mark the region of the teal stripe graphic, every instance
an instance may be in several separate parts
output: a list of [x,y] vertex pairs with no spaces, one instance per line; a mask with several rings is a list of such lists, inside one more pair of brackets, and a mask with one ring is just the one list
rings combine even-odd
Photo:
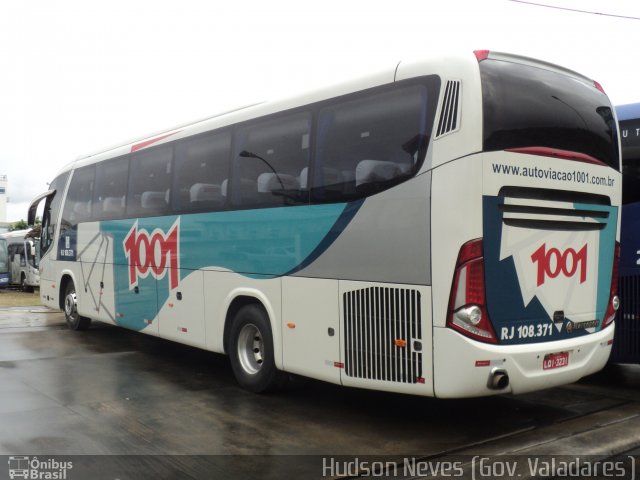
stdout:
[[[205,268],[227,270],[255,279],[273,278],[298,270],[311,263],[338,237],[357,212],[362,202],[348,203],[209,213],[180,216],[179,247],[180,280],[192,271]],[[137,235],[144,235],[144,230],[150,237],[157,228],[166,235],[179,216],[168,216],[101,222],[101,231],[113,238],[114,252],[114,282],[116,286],[116,311],[121,314],[116,320],[125,327],[140,331],[147,326],[146,320],[154,319],[159,309],[169,297],[169,276],[167,272],[158,281],[148,272],[146,278],[138,277],[138,293],[129,289],[129,267],[123,244],[124,240],[137,220]],[[142,259],[153,252],[140,251]]]

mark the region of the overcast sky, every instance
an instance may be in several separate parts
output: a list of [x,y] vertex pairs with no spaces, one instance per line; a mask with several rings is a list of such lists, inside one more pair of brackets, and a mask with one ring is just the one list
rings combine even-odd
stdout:
[[[27,205],[34,196],[43,192],[61,166],[83,154],[238,106],[288,95],[395,65],[398,61],[429,56],[447,50],[493,49],[536,57],[574,69],[600,82],[615,105],[640,102],[640,20],[585,14],[518,3],[508,0],[324,0],[316,2],[274,0],[146,1],[29,0],[2,3],[0,17],[0,175],[8,175],[8,221],[26,218]],[[640,1],[625,0],[531,0],[538,3],[623,16],[640,17]]]

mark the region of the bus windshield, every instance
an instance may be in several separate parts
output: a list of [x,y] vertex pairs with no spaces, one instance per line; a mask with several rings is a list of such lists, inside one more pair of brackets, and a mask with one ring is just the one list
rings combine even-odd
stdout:
[[603,93],[568,75],[560,75],[553,71],[524,64],[495,60],[487,60],[480,63],[483,93],[484,133],[484,151],[495,151],[526,147],[543,147],[585,154],[619,170],[619,156],[616,124],[608,98]]

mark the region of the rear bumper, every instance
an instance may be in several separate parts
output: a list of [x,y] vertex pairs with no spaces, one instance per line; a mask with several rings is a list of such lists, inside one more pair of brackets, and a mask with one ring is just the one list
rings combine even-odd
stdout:
[[[449,328],[434,328],[434,392],[436,397],[444,398],[463,397],[474,397],[508,393],[518,394],[557,386],[574,382],[583,377],[601,370],[607,362],[611,351],[615,326],[610,326],[602,331],[578,338],[552,342],[506,346],[486,344],[469,339]],[[543,370],[543,360],[546,354],[569,352],[569,364],[563,367],[547,370]],[[500,369],[509,375],[509,385],[499,390],[488,387],[490,378],[494,369]]]

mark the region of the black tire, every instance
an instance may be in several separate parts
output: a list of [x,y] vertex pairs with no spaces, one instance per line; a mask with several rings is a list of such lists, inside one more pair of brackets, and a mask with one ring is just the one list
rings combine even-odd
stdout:
[[242,307],[237,313],[232,321],[230,333],[230,348],[229,353],[232,369],[237,381],[241,387],[255,393],[260,393],[275,390],[282,387],[286,381],[286,375],[276,368],[273,343],[273,338],[270,324],[267,314],[261,306],[253,304]]
[[69,281],[66,286],[64,300],[64,311],[66,323],[70,329],[75,331],[88,330],[92,319],[85,317],[79,315],[77,309],[76,290],[73,281]]

